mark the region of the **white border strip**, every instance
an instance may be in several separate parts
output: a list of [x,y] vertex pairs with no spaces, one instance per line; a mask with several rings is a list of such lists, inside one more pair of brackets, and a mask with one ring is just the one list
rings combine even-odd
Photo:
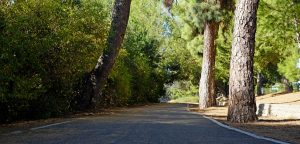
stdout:
[[36,130],[46,128],[53,126],[59,125],[72,122],[73,121],[67,121],[63,122],[57,123],[41,126],[33,128],[29,129],[33,131]]
[[[66,122],[55,123],[47,125],[37,127],[31,128],[28,130],[34,131],[40,129],[47,128],[53,126],[55,126],[68,123],[73,122],[71,121],[64,121]],[[20,134],[24,132],[23,130],[15,130],[17,131],[12,131],[12,132],[5,134],[1,134],[4,135],[9,135]]]
[[[248,132],[235,128],[229,126],[221,123],[216,120],[209,117],[203,116],[205,118],[224,128],[238,132],[249,136],[257,139],[260,139],[273,142],[279,144],[291,144],[286,142],[285,142],[277,140],[274,139],[261,136],[259,136],[255,134]],[[198,112],[197,114],[199,114]]]
[[19,134],[23,132],[24,131],[18,130],[16,131],[11,132],[8,134]]

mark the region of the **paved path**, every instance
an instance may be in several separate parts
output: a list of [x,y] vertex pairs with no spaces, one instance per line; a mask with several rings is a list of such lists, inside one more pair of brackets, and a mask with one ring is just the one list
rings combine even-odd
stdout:
[[61,123],[26,130],[20,133],[5,135],[0,135],[0,144],[7,144],[20,143],[39,144],[103,144],[271,144],[271,142],[257,139],[240,133],[223,128],[197,114],[190,113],[185,110],[187,106],[180,104],[163,104],[161,105],[157,105],[137,108],[133,108],[126,112],[109,116],[95,117],[91,118],[75,119]]

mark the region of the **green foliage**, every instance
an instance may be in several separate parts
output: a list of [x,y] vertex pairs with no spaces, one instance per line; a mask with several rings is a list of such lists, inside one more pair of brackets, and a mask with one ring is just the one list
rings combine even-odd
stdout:
[[120,53],[112,71],[110,75],[107,83],[108,83],[104,94],[101,101],[103,106],[118,106],[127,105],[132,92],[132,87],[131,82],[132,80],[132,76],[129,69],[126,65],[126,61],[125,59],[127,58],[128,54],[125,49],[121,49]]
[[188,42],[186,47],[189,51],[193,57],[198,59],[202,58],[203,51],[202,46],[203,48],[203,36],[201,35],[197,35],[199,36],[196,36]]
[[92,69],[99,54],[103,49],[108,29],[108,14],[106,10],[100,2],[94,1],[87,3],[83,1],[80,8],[54,1],[48,0],[42,1],[28,0],[26,1],[19,1],[12,5],[1,5],[1,33],[0,62],[1,66],[0,73],[0,89],[1,121],[7,121],[20,118],[46,117],[56,115],[71,110],[70,103],[72,99],[72,90],[77,81],[84,73],[88,72]]
[[160,18],[160,15],[158,10],[159,4],[158,2],[152,1],[143,0],[141,1],[135,1],[132,5],[133,7],[128,28],[126,39],[124,43],[124,47],[129,54],[126,59],[127,65],[130,69],[132,75],[132,79],[131,83],[132,87],[132,94],[129,103],[131,104],[135,103],[148,102],[157,102],[159,97],[164,94],[163,87],[164,81],[162,75],[158,71],[158,62],[162,59],[158,53],[160,46],[159,40],[161,39],[163,29],[159,22]]
[[[110,21],[108,11],[113,7],[109,1],[80,1],[80,3],[74,3],[74,1],[54,1],[48,0],[40,2],[33,0],[27,1],[18,1],[12,5],[1,5],[0,14],[0,38],[1,42],[0,57],[0,63],[2,66],[0,70],[0,97],[1,121],[4,122],[27,118],[40,118],[54,116],[70,111],[76,103],[75,96],[83,77],[93,69],[98,57],[102,52],[106,44]],[[157,102],[159,97],[164,95],[164,83],[166,79],[159,66],[161,56],[159,52],[163,29],[161,25],[161,18],[158,10],[159,2],[143,1],[135,1],[131,4],[133,8],[131,12],[130,19],[124,43],[113,69],[110,75],[101,100],[101,106],[120,106],[124,105],[148,102]],[[147,5],[146,9],[142,7]],[[151,21],[148,20],[152,17]]]
[[184,19],[188,24],[193,26],[199,29],[198,31],[203,31],[205,23],[210,21],[219,22],[221,21],[222,17],[222,13],[220,9],[220,4],[215,2],[215,1],[210,0],[212,1],[204,2],[205,1],[199,2],[189,2],[188,5],[187,9],[185,9],[186,11],[186,18]]
[[[231,49],[232,35],[232,30],[227,30],[224,32],[223,33],[221,28],[219,31],[219,35],[217,41],[217,46],[216,50],[217,50],[216,56],[215,73],[215,78],[217,82],[218,83],[222,83],[228,85],[229,79],[230,60]],[[232,22],[228,24],[228,25],[232,25]],[[217,86],[218,88],[218,85]]]
[[[87,0],[75,1],[71,0],[61,1],[46,0],[42,1],[30,0],[19,0],[9,5],[5,2],[0,5],[0,116],[0,122],[30,118],[40,118],[59,115],[72,110],[72,106],[77,105],[74,101],[75,93],[83,77],[93,69],[106,44],[110,22],[110,13],[112,6],[112,1]],[[172,8],[172,14],[163,12],[161,8],[161,1],[136,0],[132,2],[130,18],[122,48],[111,72],[101,100],[101,106],[120,106],[139,103],[152,102],[157,102],[158,98],[165,95],[180,102],[198,102],[198,85],[201,69],[203,38],[203,31],[205,23],[211,21],[218,22],[220,26],[217,42],[216,77],[218,92],[226,94],[228,85],[232,31],[233,21],[232,17],[233,1],[223,1],[222,5],[215,0],[204,2],[200,0],[189,1],[185,0],[178,1]],[[299,78],[299,72],[296,68],[296,60],[300,57],[297,53],[295,38],[296,31],[294,20],[300,12],[299,3],[291,0],[286,1],[274,0],[262,0],[258,13],[258,25],[256,38],[255,71],[261,73],[269,80],[268,85],[274,83],[278,77],[283,76],[294,82]]]
[[278,69],[279,73],[283,74],[289,81],[294,82],[299,80],[300,76],[300,69],[297,69],[296,66],[297,63],[299,58],[300,58],[300,54],[297,53],[297,51],[296,49],[294,53],[291,53],[291,55],[283,60],[282,62],[278,64]]
[[191,54],[194,58],[198,58],[202,57],[203,37],[202,35],[204,30],[205,23],[210,21],[219,22],[223,19],[223,13],[221,9],[220,4],[215,1],[210,1],[206,2],[202,1],[183,1],[179,3],[179,8],[174,10],[178,13],[180,17],[181,27],[184,27],[181,31],[181,37],[187,41],[187,48],[191,53]]
[[294,20],[299,12],[299,4],[295,3],[290,0],[286,1],[274,0],[276,1],[266,0],[262,0],[260,4],[258,12],[258,23],[256,37],[255,67],[255,71],[262,73],[269,84],[274,83],[279,80],[280,77],[285,77],[292,81],[296,80],[297,75],[296,64],[297,60],[296,43],[295,39],[296,33]]
[[[225,88],[228,83],[229,75],[230,53],[232,36],[232,32],[229,27],[233,26],[232,18],[233,16],[232,9],[233,1],[226,1],[221,8],[219,1],[211,1],[206,2],[200,1],[180,1],[177,7],[173,10],[176,15],[178,15],[175,20],[175,25],[172,30],[175,31],[170,39],[173,44],[172,52],[174,53],[178,50],[180,54],[176,55],[176,59],[169,58],[168,60],[173,62],[179,61],[180,65],[186,67],[178,72],[182,71],[188,76],[181,76],[174,79],[180,78],[182,80],[191,80],[194,85],[198,85],[201,69],[203,42],[203,34],[204,24],[210,21],[219,22],[220,26],[220,29],[218,33],[217,46],[216,69],[215,67],[216,75],[217,87],[223,92]],[[174,45],[175,41],[179,41],[179,45]],[[190,54],[185,54],[187,49]],[[182,59],[181,58],[185,59],[182,62],[178,60]],[[178,40],[177,36],[183,39]],[[178,34],[175,30],[179,30]]]
[[131,10],[130,19],[127,29],[125,40],[119,56],[111,74],[110,75],[103,100],[103,105],[111,106],[114,105],[124,105],[149,102],[157,102],[159,97],[164,94],[163,86],[164,80],[158,69],[158,63],[160,60],[160,56],[158,52],[160,45],[158,40],[161,38],[162,27],[158,22],[159,18],[159,14],[157,10],[159,2],[156,2],[143,0],[141,1],[133,1]]
[[160,63],[159,64],[160,69],[165,76],[166,80],[166,83],[172,83],[173,81],[180,80],[189,80],[193,82],[194,84],[198,83],[199,78],[201,70],[201,58],[198,57],[196,58],[191,55],[190,51],[186,50],[186,43],[187,42],[182,39],[177,39],[175,34],[173,36],[165,40],[165,43],[162,44],[162,49],[160,53],[161,53],[162,59]]
[[181,97],[177,99],[171,100],[172,103],[192,103],[197,104],[199,101],[199,97],[197,96],[184,96],[186,97]]
[[198,87],[199,77],[201,72],[202,50],[200,47],[203,45],[203,39],[201,35],[196,36],[192,33],[191,33],[194,29],[187,24],[183,31],[181,28],[185,23],[179,19],[173,19],[167,18],[166,20],[172,32],[171,36],[166,37],[161,45],[161,49],[160,52],[162,59],[159,64],[159,70],[162,72],[166,79],[165,82],[166,83],[164,87],[166,91],[166,97],[170,98],[173,102],[198,102]]
[[180,99],[183,97],[198,97],[198,87],[194,85],[189,81],[174,81],[173,83],[166,85],[165,84],[166,92],[166,96],[170,98],[171,100],[175,100]]

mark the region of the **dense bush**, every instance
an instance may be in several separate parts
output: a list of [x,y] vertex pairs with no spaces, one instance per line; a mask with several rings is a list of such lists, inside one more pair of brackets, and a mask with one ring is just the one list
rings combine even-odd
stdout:
[[[62,114],[76,109],[79,103],[78,92],[84,87],[82,83],[94,67],[105,46],[110,23],[110,17],[109,12],[111,8],[111,3],[97,0],[93,1],[82,1],[75,3],[71,1],[57,1],[49,0],[39,1],[33,0],[21,1],[21,0],[9,5],[5,3],[0,4],[0,38],[1,42],[0,49],[0,122],[7,122],[22,119],[45,118]],[[144,23],[141,19],[139,11],[132,11],[132,17],[123,46],[108,80],[106,87],[99,103],[100,106],[119,106],[139,103],[152,102],[157,102],[159,96],[164,95],[164,77],[158,69],[157,63],[161,60],[158,51],[160,46],[157,38],[152,34],[150,29],[143,29]],[[142,17],[145,22],[148,17]],[[140,0],[135,2],[141,4]]]
[[89,72],[93,67],[103,48],[109,26],[108,12],[100,2],[92,1],[88,3],[83,2],[79,5],[72,5],[72,3],[62,3],[59,1],[45,0],[41,1],[31,0],[19,1],[11,5],[0,5],[1,30],[0,36],[1,40],[0,51],[0,63],[1,67],[0,72],[0,114],[1,116],[0,121],[4,122],[21,118],[28,118],[47,117],[63,113],[71,109],[70,104],[72,97],[72,91],[74,86],[84,73]]
[[[160,3],[155,1],[141,0],[138,1],[132,1],[131,8],[130,19],[127,27],[125,39],[119,56],[109,77],[104,96],[102,100],[102,104],[109,105],[127,105],[139,103],[153,102],[157,102],[159,97],[165,94],[164,88],[165,76],[157,64],[161,62],[161,56],[158,51],[161,47],[160,38],[162,37],[161,33],[163,28],[160,22],[161,18],[161,14],[157,9]],[[147,8],[143,7],[147,4]]]
[[102,104],[111,106],[114,105],[126,105],[140,103],[153,102],[157,102],[160,96],[164,95],[164,91],[163,86],[164,80],[160,74],[160,73],[156,71],[157,66],[156,64],[160,59],[157,53],[158,46],[157,41],[153,38],[146,38],[145,32],[135,31],[128,31],[127,36],[124,43],[124,48],[120,50],[120,54],[109,77],[107,86],[102,100]]

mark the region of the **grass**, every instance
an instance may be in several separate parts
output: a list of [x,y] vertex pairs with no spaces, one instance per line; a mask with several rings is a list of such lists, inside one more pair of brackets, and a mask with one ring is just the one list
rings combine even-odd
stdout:
[[185,97],[181,97],[170,101],[173,103],[198,103],[199,99],[197,96],[189,96]]

